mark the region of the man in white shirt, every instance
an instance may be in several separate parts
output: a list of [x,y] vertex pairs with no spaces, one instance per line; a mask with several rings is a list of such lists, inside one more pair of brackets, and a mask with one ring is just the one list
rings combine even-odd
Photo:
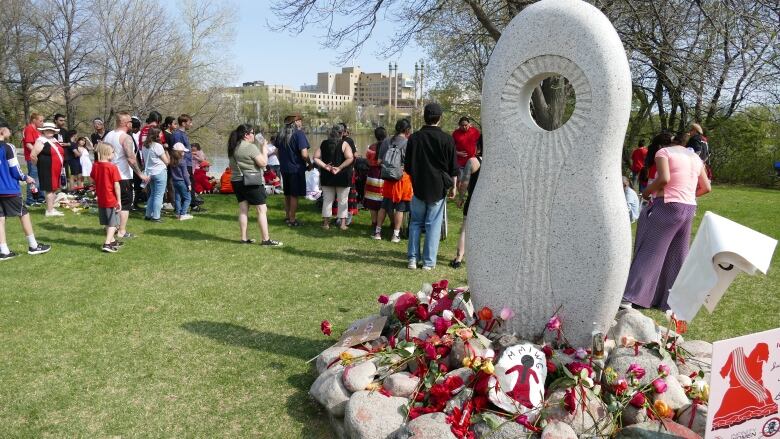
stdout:
[[114,150],[114,157],[112,161],[118,167],[120,174],[121,203],[120,224],[116,234],[120,238],[131,238],[135,236],[127,231],[127,225],[130,211],[133,205],[134,198],[133,177],[134,171],[145,184],[151,179],[143,173],[139,166],[134,149],[134,142],[130,135],[132,121],[129,112],[119,112],[116,116],[116,122],[115,129],[105,135],[103,142],[110,144]]

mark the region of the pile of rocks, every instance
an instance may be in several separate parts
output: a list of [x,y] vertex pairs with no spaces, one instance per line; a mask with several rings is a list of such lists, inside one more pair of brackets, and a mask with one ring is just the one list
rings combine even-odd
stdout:
[[[550,438],[590,437],[595,434],[622,437],[666,437],[670,434],[683,437],[698,437],[704,434],[707,416],[707,403],[693,402],[687,395],[691,385],[691,375],[702,372],[708,382],[710,373],[712,344],[701,341],[685,341],[682,336],[657,325],[652,319],[635,310],[620,310],[606,336],[604,366],[622,375],[633,363],[648,371],[656,371],[663,364],[669,367],[669,374],[665,377],[666,391],[648,396],[650,405],[660,399],[675,415],[662,421],[652,420],[645,408],[626,407],[619,422],[614,422],[605,402],[597,397],[587,401],[576,400],[577,407],[571,412],[564,408],[565,390],[546,391],[543,430],[533,433],[517,422],[485,411],[470,428],[476,437],[507,438],[533,435]],[[333,347],[326,350],[317,358],[316,368],[319,375],[310,389],[310,395],[327,410],[337,437],[343,438],[456,438],[447,417],[473,397],[473,389],[467,385],[455,390],[443,411],[419,415],[412,420],[407,414],[410,402],[420,385],[421,378],[415,375],[416,363],[411,363],[400,369],[389,369],[386,362],[370,355],[371,348],[386,345],[388,336],[395,335],[388,325],[381,338],[361,348]],[[498,360],[511,347],[532,344],[511,334],[492,332],[464,343],[457,339],[445,358],[441,359],[450,368],[438,381],[458,375],[466,385],[474,378],[474,368],[464,367],[464,358],[495,355]],[[659,342],[670,335],[676,337],[680,347],[690,354],[683,360],[677,361],[644,345]],[[434,325],[428,322],[408,324],[409,337],[425,340],[435,336]],[[554,355],[563,365],[578,359],[570,351],[556,350]],[[392,300],[383,306],[382,314],[392,314]],[[641,385],[649,384],[654,377],[649,373],[640,380]],[[501,410],[502,406],[491,395],[492,410]],[[639,342],[634,346],[624,346],[627,340]],[[542,343],[534,345],[539,349],[544,348]],[[496,365],[496,375],[499,369],[500,359]]]

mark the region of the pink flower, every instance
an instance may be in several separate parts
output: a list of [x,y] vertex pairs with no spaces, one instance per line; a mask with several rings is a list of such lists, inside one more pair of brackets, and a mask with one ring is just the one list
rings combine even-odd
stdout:
[[658,368],[658,373],[665,377],[670,375],[671,371],[670,367],[665,364],[660,364]]
[[510,320],[515,315],[514,311],[511,308],[505,307],[503,308],[502,308],[499,315],[501,319],[501,320],[506,321]]
[[426,342],[424,345],[424,349],[425,355],[427,360],[433,360],[437,358],[437,354],[436,349],[431,343]]
[[623,378],[620,378],[615,381],[614,386],[615,394],[617,395],[621,395],[628,389],[628,385],[627,381]]
[[385,295],[380,295],[378,298],[378,302],[381,304],[387,304],[389,301],[389,297]]
[[655,392],[659,394],[664,393],[667,389],[667,385],[664,379],[660,378],[657,378],[652,382]]
[[630,401],[631,405],[637,408],[641,408],[645,405],[646,401],[646,396],[641,392],[636,392]]
[[420,320],[424,321],[428,319],[429,315],[428,314],[427,306],[421,304],[416,307],[416,313]]
[[556,314],[551,318],[550,319],[546,325],[546,328],[551,331],[557,331],[561,329],[562,323],[561,319]]
[[440,336],[444,336],[444,335],[452,324],[452,322],[447,320],[444,318],[439,318],[434,321],[434,326],[436,334]]
[[629,375],[633,375],[634,377],[638,379],[642,379],[645,375],[645,371],[639,364],[635,363],[631,363],[626,373]]
[[398,319],[402,322],[407,322],[407,316],[406,314],[409,309],[417,306],[418,300],[416,296],[408,292],[401,296],[395,301],[394,308],[395,313]]
[[321,323],[321,330],[324,335],[329,336],[331,335],[332,329],[331,323],[327,320],[323,320]]
[[586,350],[583,348],[577,348],[575,352],[575,358],[579,359],[581,360],[586,358],[588,354]]
[[592,367],[588,364],[575,361],[566,365],[569,370],[574,376],[578,376],[582,370],[586,370],[589,376],[593,376],[593,371]]

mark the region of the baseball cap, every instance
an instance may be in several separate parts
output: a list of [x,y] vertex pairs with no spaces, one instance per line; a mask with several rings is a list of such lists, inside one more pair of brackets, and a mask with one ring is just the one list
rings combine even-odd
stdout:
[[434,116],[442,116],[443,114],[443,110],[441,106],[437,103],[433,102],[426,105],[425,104],[424,111],[424,115],[425,117]]

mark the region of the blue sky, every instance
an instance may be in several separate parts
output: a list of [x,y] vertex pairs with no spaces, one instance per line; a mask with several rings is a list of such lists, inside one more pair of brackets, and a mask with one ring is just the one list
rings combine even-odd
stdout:
[[[266,20],[273,21],[269,0],[234,0],[233,4],[239,9],[240,24],[235,28],[235,41],[232,52],[240,73],[236,77],[237,86],[242,82],[263,79],[266,83],[290,85],[296,88],[304,84],[315,84],[317,72],[330,71],[335,72],[340,71],[341,65],[334,64],[338,56],[337,51],[323,48],[321,36],[325,31],[314,27],[307,29],[303,34],[297,35],[275,32],[267,28]],[[387,72],[389,58],[377,58],[375,53],[379,50],[381,42],[385,42],[393,27],[388,23],[379,23],[371,39],[351,65],[360,66],[363,71],[372,72]],[[415,62],[425,58],[422,49],[415,45],[406,48],[401,56],[393,59],[398,65],[398,72],[413,75]],[[288,59],[290,62],[280,63],[281,59]],[[294,57],[289,55],[298,53]]]

